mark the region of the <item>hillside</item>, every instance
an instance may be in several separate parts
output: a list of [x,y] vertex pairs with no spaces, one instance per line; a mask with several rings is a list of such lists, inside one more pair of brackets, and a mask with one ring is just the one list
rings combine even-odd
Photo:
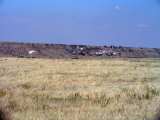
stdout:
[[117,46],[96,46],[78,45],[74,45],[54,44],[48,44],[28,43],[17,43],[5,42],[1,42],[0,45],[0,57],[11,57],[30,58],[71,58],[75,59],[82,58],[106,58],[110,58],[114,57],[121,58],[160,58],[160,49],[156,48],[136,48]]

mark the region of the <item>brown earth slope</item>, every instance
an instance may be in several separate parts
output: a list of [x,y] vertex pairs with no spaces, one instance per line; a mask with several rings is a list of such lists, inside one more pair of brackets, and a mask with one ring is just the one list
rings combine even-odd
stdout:
[[11,57],[38,58],[72,58],[76,59],[81,58],[105,58],[110,58],[114,57],[123,58],[160,58],[160,49],[156,48],[136,48],[117,46],[119,47],[113,46],[96,46],[78,45],[74,45],[54,44],[48,44],[28,43],[17,43],[5,42],[1,42],[0,45],[0,57]]

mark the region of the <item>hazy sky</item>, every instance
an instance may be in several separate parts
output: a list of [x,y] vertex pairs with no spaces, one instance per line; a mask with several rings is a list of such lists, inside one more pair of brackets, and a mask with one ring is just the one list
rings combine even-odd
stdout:
[[108,44],[129,46],[142,47],[160,47],[160,0],[0,0],[0,41],[5,41],[34,42],[66,43],[69,44],[88,44],[101,45]]

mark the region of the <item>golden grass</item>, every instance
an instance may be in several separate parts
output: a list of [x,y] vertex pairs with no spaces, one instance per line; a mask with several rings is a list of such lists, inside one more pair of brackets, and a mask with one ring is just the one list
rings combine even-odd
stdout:
[[149,120],[153,118],[160,106],[160,82],[160,59],[129,59],[85,60],[63,60],[35,59],[0,58],[0,102],[7,110],[11,111],[13,120]]

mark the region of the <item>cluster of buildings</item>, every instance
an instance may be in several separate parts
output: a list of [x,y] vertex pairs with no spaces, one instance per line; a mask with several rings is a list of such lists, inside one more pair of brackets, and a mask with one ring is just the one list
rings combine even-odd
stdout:
[[80,46],[76,46],[78,47],[72,48],[71,54],[75,55],[90,56],[119,56],[120,54],[120,52],[115,51],[115,49],[111,47],[92,47]]

